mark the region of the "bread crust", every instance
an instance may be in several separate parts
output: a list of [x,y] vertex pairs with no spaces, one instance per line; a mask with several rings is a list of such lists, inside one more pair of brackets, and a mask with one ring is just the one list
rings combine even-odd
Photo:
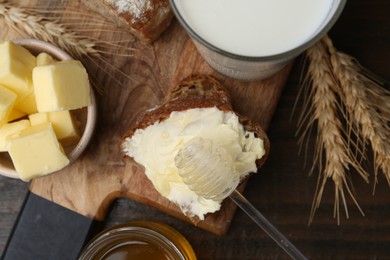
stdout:
[[127,28],[137,37],[145,42],[150,43],[154,42],[169,25],[173,17],[173,13],[168,0],[81,0],[81,2],[91,9],[101,14],[106,18],[114,22],[120,26]]

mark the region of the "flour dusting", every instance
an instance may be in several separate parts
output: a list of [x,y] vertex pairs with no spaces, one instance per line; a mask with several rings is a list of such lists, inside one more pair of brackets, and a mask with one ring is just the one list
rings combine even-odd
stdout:
[[152,7],[152,1],[148,0],[109,0],[107,1],[117,9],[119,13],[129,13],[133,16],[133,20],[142,18],[144,12],[151,9]]

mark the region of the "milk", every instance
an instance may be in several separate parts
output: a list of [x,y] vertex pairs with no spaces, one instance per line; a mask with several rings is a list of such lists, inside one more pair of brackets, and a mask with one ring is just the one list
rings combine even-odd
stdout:
[[194,32],[204,40],[214,46],[227,52],[239,55],[254,57],[268,56],[282,53],[295,48],[307,41],[321,28],[332,7],[333,0],[173,0],[184,20]]

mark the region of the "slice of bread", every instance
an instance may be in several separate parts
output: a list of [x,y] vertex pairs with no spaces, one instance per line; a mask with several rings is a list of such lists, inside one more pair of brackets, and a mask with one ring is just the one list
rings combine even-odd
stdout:
[[161,104],[156,107],[146,111],[139,117],[134,127],[128,130],[128,131],[123,138],[124,141],[127,137],[131,137],[137,129],[143,129],[157,122],[162,121],[170,116],[171,112],[178,111],[182,111],[195,108],[202,108],[217,107],[219,110],[227,112],[234,112],[239,118],[240,123],[244,126],[244,129],[254,133],[256,137],[261,138],[264,142],[265,155],[256,161],[256,164],[258,168],[262,166],[268,156],[270,145],[268,137],[259,124],[235,112],[232,107],[230,97],[227,89],[214,78],[207,75],[191,75],[172,88]]
[[160,35],[169,25],[173,17],[173,13],[170,7],[169,0],[81,0],[81,2],[94,11],[100,13],[106,18],[123,27],[127,28],[138,38],[148,43],[151,43],[157,39]]
[[[172,88],[161,104],[156,107],[146,111],[139,117],[136,123],[124,136],[121,143],[121,150],[126,152],[129,140],[135,133],[139,129],[144,129],[158,122],[161,122],[170,117],[171,113],[177,111],[183,111],[196,108],[216,108],[224,112],[234,112],[238,117],[239,121],[247,131],[253,132],[255,136],[263,140],[265,153],[261,158],[256,160],[256,164],[257,168],[261,167],[265,161],[269,153],[270,145],[268,138],[261,126],[245,117],[238,114],[233,110],[230,97],[228,92],[222,84],[213,77],[205,75],[191,75]],[[180,206],[188,221],[195,225],[199,225],[201,218],[197,215],[189,211],[186,214]],[[240,179],[241,184],[245,182],[251,174],[251,172]],[[132,158],[125,155],[126,158]]]

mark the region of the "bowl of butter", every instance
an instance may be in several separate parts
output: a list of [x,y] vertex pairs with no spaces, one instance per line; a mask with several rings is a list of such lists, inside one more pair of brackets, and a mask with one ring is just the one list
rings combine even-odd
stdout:
[[87,71],[81,62],[72,58],[69,54],[49,43],[34,39],[20,39],[0,43],[0,175],[25,181],[44,176],[58,171],[68,166],[78,158],[86,148],[92,137],[96,121],[96,102],[93,90],[90,84]]

